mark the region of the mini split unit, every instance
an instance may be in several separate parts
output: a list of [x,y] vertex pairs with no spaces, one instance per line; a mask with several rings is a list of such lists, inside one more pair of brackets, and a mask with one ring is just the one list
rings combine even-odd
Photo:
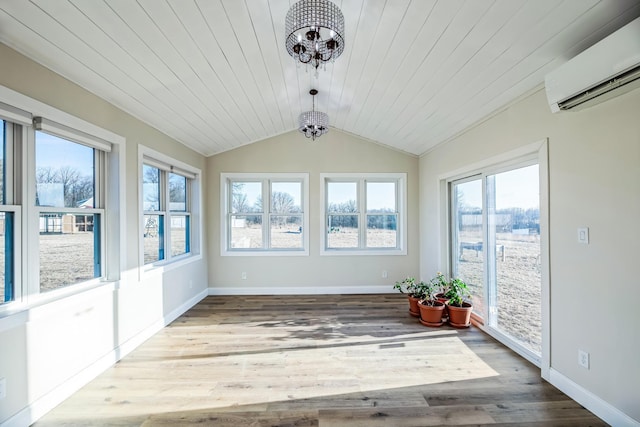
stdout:
[[567,111],[575,111],[607,100],[636,88],[640,87],[640,17],[633,21],[581,53],[544,77],[547,96],[552,112]]

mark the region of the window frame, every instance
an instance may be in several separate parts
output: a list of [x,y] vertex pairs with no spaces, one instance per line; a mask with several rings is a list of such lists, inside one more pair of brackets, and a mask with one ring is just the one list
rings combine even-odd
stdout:
[[[200,245],[202,240],[200,219],[201,193],[201,170],[143,145],[139,145],[138,150],[139,218],[139,265],[142,273],[152,270],[171,268],[200,259],[201,255]],[[163,242],[164,258],[145,264],[144,254],[145,215],[159,215],[164,218],[161,231]],[[159,169],[159,185],[160,191],[159,210],[148,211],[144,209],[143,190],[145,165]],[[171,245],[171,222],[172,216],[188,216],[188,225],[187,229],[188,237],[186,245],[188,252],[172,256]],[[170,191],[169,180],[170,174],[175,174],[186,178],[185,196],[186,200],[184,211],[171,210],[170,203]]]
[[[320,256],[336,256],[407,255],[407,177],[407,173],[320,173],[320,208],[322,219],[320,223]],[[357,186],[357,197],[356,204],[358,212],[353,214],[358,216],[358,248],[328,248],[328,217],[331,213],[327,210],[329,205],[328,196],[328,184],[332,182],[355,182]],[[394,182],[396,186],[396,213],[397,217],[396,248],[382,247],[366,247],[366,240],[368,216],[376,213],[367,213],[367,191],[366,186],[367,182]]]
[[[14,279],[13,300],[0,305],[0,315],[44,304],[119,280],[121,276],[120,266],[124,265],[125,253],[119,250],[120,242],[124,241],[124,227],[125,213],[119,207],[124,205],[124,173],[122,167],[125,162],[125,153],[122,147],[126,141],[124,137],[0,85],[0,118],[14,124],[12,163],[12,172],[13,205],[2,205],[2,210],[14,212],[13,248],[14,252]],[[72,284],[41,293],[39,279],[39,258],[35,263],[32,254],[39,252],[39,215],[36,204],[35,147],[35,130],[41,130],[83,145],[95,145],[110,152],[106,157],[102,182],[104,215],[101,219],[101,277]],[[107,236],[105,229],[111,230]]]
[[[5,262],[10,262],[9,269],[12,277],[9,284],[11,299],[4,301],[7,283],[5,277],[4,290],[0,304],[0,310],[23,299],[21,272],[21,265],[22,207],[19,202],[21,198],[20,191],[20,181],[19,177],[21,170],[19,163],[19,155],[16,159],[16,151],[21,151],[22,141],[25,134],[22,123],[9,120],[13,117],[6,113],[7,105],[0,103],[0,126],[4,127],[3,132],[4,136],[2,149],[3,153],[2,161],[4,162],[2,182],[3,190],[3,197],[0,197],[0,212],[5,214],[5,228],[6,226],[6,214],[12,215],[12,220],[10,224],[12,228],[7,234],[5,230],[5,238],[10,237],[11,252],[7,258],[5,251]],[[18,109],[11,109],[8,111],[13,112]],[[5,264],[5,273],[7,268]]]
[[[220,242],[221,256],[309,256],[309,173],[220,173],[220,180]],[[302,220],[302,248],[270,248],[271,239],[270,234],[271,217],[283,214],[272,212],[271,192],[273,182],[301,182],[301,203],[302,213],[296,213],[290,216],[300,216]],[[232,212],[232,182],[260,182],[263,196],[262,204],[263,208],[261,213],[252,212],[247,214],[262,217],[262,248],[231,248],[231,216],[238,216],[237,212]]]
[[[536,354],[496,329],[488,325],[488,302],[485,301],[486,312],[484,325],[473,313],[472,315],[478,327],[510,348],[533,364],[541,368],[543,378],[548,378],[550,355],[550,285],[549,262],[549,195],[548,140],[544,139],[458,169],[439,175],[440,189],[440,204],[444,208],[440,210],[440,251],[442,255],[439,269],[451,274],[453,258],[457,253],[452,236],[453,216],[451,200],[450,183],[467,180],[480,179],[482,183],[483,218],[489,214],[485,212],[486,194],[486,177],[538,163],[539,169],[540,207],[540,239],[541,253],[540,257],[541,275],[542,346],[541,355]],[[485,268],[484,275],[484,292],[487,299],[489,277]],[[487,221],[483,219],[483,237],[487,236]],[[488,258],[488,243],[483,245],[484,259]]]
[[[33,140],[33,152],[35,157],[38,131],[50,135],[57,137],[65,141],[85,146],[93,149],[93,190],[94,208],[83,208],[60,206],[45,206],[37,205],[35,196],[26,203],[33,208],[34,215],[38,220],[37,232],[33,229],[33,233],[38,235],[38,254],[40,249],[39,234],[39,221],[42,213],[79,215],[86,214],[93,215],[94,226],[93,230],[94,236],[94,253],[98,250],[98,256],[94,260],[94,271],[99,268],[99,275],[86,280],[57,288],[43,293],[53,292],[78,285],[91,285],[100,283],[106,276],[105,266],[106,262],[106,239],[104,221],[106,216],[105,201],[105,192],[107,176],[106,171],[106,162],[108,152],[103,150],[104,146],[100,145],[91,145],[86,141],[73,139],[73,130],[69,131],[67,135],[61,136],[54,131],[38,129],[37,122]],[[33,277],[29,286],[35,286],[36,278],[40,294],[42,294],[39,268],[31,273]],[[34,158],[34,168],[28,172],[35,178],[37,168]],[[38,268],[41,263],[38,258]]]

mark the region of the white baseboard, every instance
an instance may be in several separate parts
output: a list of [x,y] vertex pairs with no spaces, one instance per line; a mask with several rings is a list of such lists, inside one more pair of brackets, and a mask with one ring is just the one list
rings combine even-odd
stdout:
[[337,286],[333,287],[208,287],[209,295],[317,295],[340,294],[376,294],[395,293],[391,286]]
[[45,395],[36,400],[15,415],[1,423],[0,427],[24,427],[32,424],[102,373],[131,352],[163,328],[207,296],[209,292],[205,289],[166,315],[162,319],[155,322],[142,330],[137,334],[96,361]]
[[549,382],[563,392],[590,411],[610,425],[618,427],[640,427],[640,422],[632,418],[588,390],[577,384],[551,367],[549,374]]
[[208,290],[204,289],[193,297],[166,315],[164,317],[164,323],[163,327],[169,324],[175,320],[183,314],[188,310],[194,306],[208,295]]

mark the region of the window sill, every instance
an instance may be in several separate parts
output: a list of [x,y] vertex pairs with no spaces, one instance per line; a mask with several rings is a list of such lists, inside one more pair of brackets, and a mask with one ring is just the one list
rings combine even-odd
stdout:
[[202,254],[186,254],[174,258],[169,261],[164,260],[149,264],[145,264],[142,268],[143,275],[148,273],[151,274],[162,273],[174,270],[175,269],[180,268],[195,262],[202,260]]
[[301,249],[299,250],[224,250],[221,252],[221,256],[228,256],[232,257],[237,256],[244,257],[242,256],[263,257],[267,257],[280,256],[284,257],[297,256],[309,256],[309,252],[308,249]]
[[96,293],[112,292],[117,288],[119,281],[109,281],[96,279],[79,284],[73,285],[44,293],[30,296],[28,300],[22,301],[14,301],[0,306],[0,332],[10,329],[42,316],[53,315],[60,310],[61,306],[69,305],[69,307],[76,307],[78,299],[85,298],[93,298]]
[[402,256],[407,255],[406,249],[331,249],[321,248],[320,252],[320,256]]

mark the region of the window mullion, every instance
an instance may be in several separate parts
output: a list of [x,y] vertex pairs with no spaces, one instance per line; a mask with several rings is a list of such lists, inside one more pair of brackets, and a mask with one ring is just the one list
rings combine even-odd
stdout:
[[171,233],[170,220],[171,222],[170,209],[169,184],[169,173],[164,170],[159,170],[161,191],[160,209],[164,215],[163,228],[164,260],[169,260],[171,257]]
[[483,248],[483,256],[485,267],[485,287],[488,291],[487,296],[487,306],[489,309],[488,324],[492,326],[497,326],[497,313],[495,309],[497,306],[497,292],[496,284],[497,278],[496,274],[495,253],[492,249],[495,249],[496,239],[495,232],[496,228],[495,224],[496,218],[496,188],[495,175],[485,175],[483,178],[483,198],[484,202],[483,211],[483,233],[485,244]]
[[232,232],[233,210],[233,179],[226,179],[226,217],[227,217],[226,224],[226,231],[225,235],[226,239],[225,248],[230,248],[232,243]]
[[400,193],[401,189],[400,187],[399,180],[395,178],[394,182],[395,186],[395,197],[396,201],[395,210],[396,237],[396,248],[400,248],[403,243],[401,243],[402,230],[401,229],[405,224],[401,224],[400,217],[400,209],[401,197],[402,197]]
[[29,257],[29,253],[34,254],[39,254],[39,241],[38,237],[39,229],[39,218],[40,214],[39,209],[35,207],[37,182],[36,183],[35,148],[35,131],[31,126],[22,134],[26,139],[23,149],[25,154],[22,160],[23,169],[22,174],[24,185],[22,190],[24,207],[23,211],[23,220],[22,241],[27,243],[22,246],[23,297],[23,301],[28,301],[30,296],[39,294],[40,290],[40,278],[39,271],[40,261],[39,256],[35,256]]
[[366,228],[367,221],[366,202],[366,179],[360,179],[358,183],[357,201],[356,205],[358,209],[359,227],[358,226],[359,234],[359,249],[367,249]]
[[5,158],[3,177],[2,176],[4,187],[4,201],[0,200],[0,203],[9,204],[14,204],[14,158],[13,154],[14,152],[14,131],[16,126],[9,122],[5,122],[4,129],[5,136],[4,153],[4,160]]
[[270,234],[271,236],[270,229],[271,197],[271,179],[266,179],[262,181],[262,229],[263,249],[271,249]]

